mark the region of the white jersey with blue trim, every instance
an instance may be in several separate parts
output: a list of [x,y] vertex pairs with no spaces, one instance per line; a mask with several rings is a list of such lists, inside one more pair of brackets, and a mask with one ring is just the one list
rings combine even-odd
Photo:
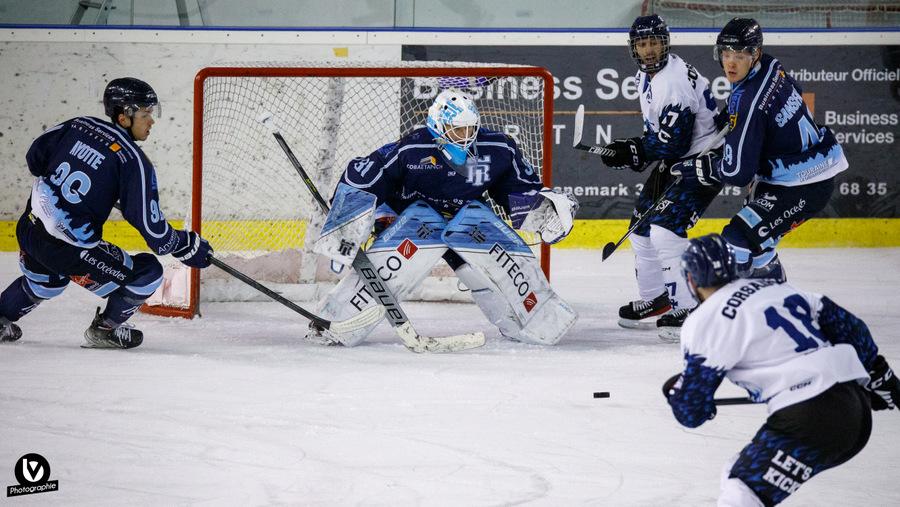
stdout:
[[798,290],[787,284],[779,284],[774,280],[758,280],[738,279],[720,288],[693,311],[684,323],[681,333],[681,346],[686,359],[703,358],[702,366],[725,372],[728,379],[748,391],[754,401],[767,402],[769,413],[816,396],[836,383],[855,381],[865,384],[869,376],[852,344],[842,343],[834,345],[823,335],[818,323],[818,316],[822,306],[822,295]]
[[678,159],[699,154],[716,134],[714,118],[718,111],[716,101],[712,98],[708,79],[703,76],[692,66],[675,54],[669,54],[667,63],[663,69],[651,76],[641,70],[637,74],[641,109],[644,120],[644,135],[642,143],[649,160]]

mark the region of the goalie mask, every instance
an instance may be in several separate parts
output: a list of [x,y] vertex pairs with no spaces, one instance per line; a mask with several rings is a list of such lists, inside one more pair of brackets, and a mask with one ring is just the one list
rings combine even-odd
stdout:
[[474,144],[480,124],[480,115],[472,97],[456,90],[445,90],[438,95],[429,110],[426,125],[429,131],[434,137],[440,151],[453,166],[459,167],[464,165],[469,155],[474,155]]

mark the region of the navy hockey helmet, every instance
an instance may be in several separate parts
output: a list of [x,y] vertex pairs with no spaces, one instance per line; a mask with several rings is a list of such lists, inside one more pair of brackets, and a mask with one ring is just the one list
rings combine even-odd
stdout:
[[731,51],[740,51],[752,53],[762,48],[763,40],[763,35],[761,27],[755,19],[749,18],[734,18],[726,24],[717,37],[714,53],[714,58],[721,63],[721,53],[726,50]]
[[[656,14],[637,17],[629,30],[629,44],[632,57],[642,71],[650,73],[655,73],[661,70],[667,64],[670,47],[670,35],[668,27],[664,20]],[[637,42],[643,39],[648,39],[660,41],[662,48],[662,52],[654,61],[645,62],[639,55],[636,48]]]
[[688,247],[682,255],[681,262],[681,267],[684,277],[689,280],[687,285],[691,292],[696,297],[693,286],[702,287],[717,287],[725,284],[737,278],[737,265],[733,249],[721,235],[715,233],[690,240]]
[[114,123],[120,113],[124,113],[128,116],[132,116],[137,109],[144,107],[154,107],[159,115],[159,103],[156,93],[150,85],[136,78],[126,77],[114,79],[108,83],[104,91],[103,100],[105,113]]

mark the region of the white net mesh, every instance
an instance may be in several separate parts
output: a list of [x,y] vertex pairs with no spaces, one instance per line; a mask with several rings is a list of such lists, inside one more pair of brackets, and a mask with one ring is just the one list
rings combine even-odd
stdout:
[[[203,82],[202,122],[201,229],[219,258],[293,300],[318,299],[337,279],[328,262],[318,260],[309,249],[324,216],[261,117],[269,116],[325,199],[329,199],[339,178],[351,159],[365,155],[424,124],[427,110],[440,90],[451,87],[464,89],[475,97],[484,127],[511,134],[535,168],[543,174],[545,129],[544,92],[549,75],[532,70],[530,75],[509,76],[505,66],[463,63],[403,62],[403,67],[372,64],[323,68],[294,63],[245,65],[237,73],[262,75],[209,75]],[[215,268],[202,270],[201,300],[258,300],[259,294]],[[452,300],[459,296],[449,269],[435,271],[416,298]],[[442,73],[438,76],[420,76],[422,72]],[[229,74],[208,69],[213,74]]]
[[868,0],[821,0],[781,3],[770,1],[746,0],[708,0],[694,1],[650,0],[644,8],[644,14],[654,13],[662,16],[671,27],[703,27],[720,28],[733,17],[750,17],[756,19],[764,28],[803,27],[823,28],[860,27],[895,27],[900,25],[900,1],[896,0],[876,2]]

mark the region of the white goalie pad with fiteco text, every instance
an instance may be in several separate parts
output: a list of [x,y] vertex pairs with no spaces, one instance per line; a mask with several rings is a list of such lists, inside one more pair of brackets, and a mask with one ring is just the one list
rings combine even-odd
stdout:
[[[423,201],[416,201],[402,212],[392,224],[379,235],[366,252],[369,258],[398,300],[404,300],[420,285],[448,249],[441,238],[447,223],[443,217]],[[319,307],[322,316],[333,320],[345,319],[375,304],[376,300],[356,271],[351,271],[326,297]],[[344,345],[352,346],[361,342],[378,323],[363,329],[330,337]]]
[[375,219],[376,196],[368,192],[340,183],[334,197],[331,209],[327,216],[321,232],[313,248],[314,252],[325,256],[341,264],[351,265],[357,251],[370,235]]
[[508,304],[511,315],[518,322],[519,332],[512,335],[505,331],[505,335],[521,341],[544,345],[556,344],[578,318],[576,312],[553,291],[532,251],[517,233],[497,216],[488,206],[474,200],[463,207],[448,224],[443,236],[444,242],[470,265],[490,280]]

